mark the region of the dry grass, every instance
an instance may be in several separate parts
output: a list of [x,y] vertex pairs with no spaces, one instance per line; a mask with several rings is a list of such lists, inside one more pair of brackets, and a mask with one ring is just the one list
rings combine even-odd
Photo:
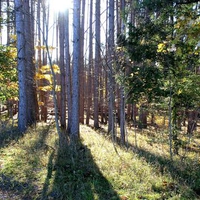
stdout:
[[[95,131],[89,127],[81,125],[81,138],[80,142],[76,148],[67,145],[64,153],[60,151],[57,141],[57,135],[53,127],[43,126],[39,126],[28,130],[26,134],[20,136],[13,130],[14,135],[9,139],[8,134],[12,132],[1,133],[0,164],[0,200],[3,195],[9,200],[15,198],[20,199],[48,199],[79,200],[128,199],[132,200],[137,199],[200,199],[197,195],[200,191],[200,177],[198,137],[193,136],[188,144],[188,137],[184,136],[181,141],[183,145],[180,149],[180,155],[174,157],[173,163],[169,159],[168,135],[167,131],[151,129],[140,131],[132,129],[128,130],[128,139],[126,147],[120,146],[112,141],[108,135],[102,130]],[[137,147],[135,141],[135,134],[137,137]]]

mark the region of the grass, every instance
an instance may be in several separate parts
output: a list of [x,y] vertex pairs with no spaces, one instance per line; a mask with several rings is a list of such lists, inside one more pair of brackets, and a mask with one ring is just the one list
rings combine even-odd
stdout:
[[198,195],[200,192],[200,171],[199,160],[198,137],[193,137],[189,144],[186,137],[182,137],[183,148],[180,149],[180,155],[175,156],[173,162],[169,161],[167,138],[167,133],[162,130],[155,131],[155,130],[136,131],[137,137],[137,148],[135,145],[135,133],[133,129],[128,131],[128,139],[126,147],[113,143],[103,130],[96,131],[89,127],[81,125],[81,138],[79,143],[76,147],[67,145],[64,151],[59,150],[57,135],[54,128],[50,126],[39,126],[36,128],[30,128],[24,135],[20,135],[15,129],[0,132],[0,199],[4,194],[5,199],[27,199],[46,200],[50,199],[67,200],[129,200],[146,199],[151,200],[172,199],[170,200],[181,199],[200,199]]

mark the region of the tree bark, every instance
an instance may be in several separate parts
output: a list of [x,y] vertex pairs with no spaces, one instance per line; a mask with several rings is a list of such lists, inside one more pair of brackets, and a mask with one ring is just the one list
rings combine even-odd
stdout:
[[80,31],[80,36],[81,34],[80,41],[80,74],[79,72],[80,80],[80,103],[79,110],[80,108],[79,115],[79,119],[80,123],[84,124],[84,114],[85,96],[84,88],[85,86],[85,79],[84,62],[84,42],[85,28],[84,30],[85,24],[85,0],[82,0],[81,3],[81,14]]
[[71,128],[71,124],[72,106],[72,99],[71,82],[71,75],[70,60],[69,43],[69,12],[68,10],[66,11],[65,24],[65,55],[66,73],[66,86],[67,100],[68,116],[67,133],[70,133]]
[[140,108],[139,119],[139,123],[138,127],[139,129],[143,129],[147,128],[147,113],[146,106],[145,105],[141,105]]
[[61,101],[60,106],[61,104],[60,115],[60,122],[62,130],[63,131],[67,130],[66,129],[66,94],[65,75],[66,77],[65,72],[66,72],[64,62],[64,42],[62,41],[65,41],[64,22],[64,13],[59,13],[59,47],[60,53],[59,64],[61,72],[60,77],[61,75]]
[[75,140],[79,138],[79,78],[80,60],[79,62],[80,56],[80,51],[79,53],[80,47],[80,0],[74,0],[73,9],[73,56],[72,67],[73,65],[72,74],[72,114],[71,129],[71,133],[70,138],[71,136],[72,140],[76,139]]
[[109,101],[108,108],[108,133],[111,133],[112,137],[115,138],[115,125],[114,121],[115,115],[114,96],[114,85],[113,68],[113,64],[114,46],[114,0],[109,0],[109,30],[108,35],[109,33],[108,46],[108,103]]
[[25,38],[25,58],[26,66],[26,82],[27,88],[26,92],[27,98],[27,110],[26,108],[27,116],[27,121],[28,125],[32,125],[32,124],[36,123],[36,105],[37,101],[36,96],[36,86],[34,78],[35,74],[35,66],[33,62],[34,56],[34,36],[32,32],[32,24],[34,20],[33,16],[31,17],[30,7],[30,3],[29,0],[25,0],[24,3],[24,26],[25,34],[24,32]]
[[27,128],[27,115],[26,111],[27,107],[26,85],[26,80],[25,61],[25,47],[24,26],[23,19],[24,21],[23,6],[21,0],[15,0],[15,4],[16,22],[17,44],[17,58],[18,66],[17,64],[18,69],[19,93],[19,102],[18,121],[18,128],[20,132],[25,132],[25,131]]
[[91,110],[92,98],[92,92],[91,94],[92,88],[92,73],[93,57],[93,34],[92,36],[93,30],[93,25],[92,27],[93,21],[93,0],[90,0],[90,13],[89,17],[90,21],[89,22],[89,60],[88,65],[87,82],[87,103],[86,120],[86,124],[89,125],[89,122],[91,113],[90,108]]
[[100,58],[100,23],[100,8],[101,4],[100,0],[96,0],[96,4],[95,11],[96,9],[95,15],[96,13],[95,33],[95,57],[94,74],[94,128],[99,128],[99,104],[98,106],[99,98],[99,76]]

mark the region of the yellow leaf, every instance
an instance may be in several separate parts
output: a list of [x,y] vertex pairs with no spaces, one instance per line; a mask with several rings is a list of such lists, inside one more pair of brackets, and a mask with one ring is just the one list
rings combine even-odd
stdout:
[[157,52],[166,52],[165,47],[166,47],[164,43],[160,43],[159,45],[158,43],[158,47]]
[[44,102],[39,101],[38,104],[40,106],[44,106]]
[[52,90],[52,86],[50,85],[48,86],[42,86],[38,87],[39,90],[47,92],[45,91],[51,91]]
[[60,85],[56,85],[55,90],[57,92],[61,91],[61,86]]
[[50,66],[49,65],[45,65],[41,67],[40,70],[42,73],[50,72]]
[[178,95],[182,93],[182,90],[180,88],[177,93]]
[[17,40],[17,35],[13,34],[11,36],[10,34],[10,39],[15,40]]
[[52,83],[52,75],[50,74],[44,74],[43,77],[44,75],[44,79],[48,80],[51,85]]
[[44,75],[39,73],[36,73],[35,76],[35,80],[40,80],[44,78]]
[[60,74],[60,69],[58,65],[54,64],[52,67],[54,71],[54,73],[56,73]]

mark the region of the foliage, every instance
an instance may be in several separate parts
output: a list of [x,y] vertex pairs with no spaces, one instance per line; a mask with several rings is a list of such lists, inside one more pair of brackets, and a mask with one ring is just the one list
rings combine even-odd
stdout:
[[199,83],[199,75],[197,74],[200,62],[199,59],[200,50],[199,46],[200,30],[198,12],[198,4],[184,5],[169,6],[163,10],[161,4],[166,3],[165,1],[150,1],[146,0],[136,4],[134,9],[137,14],[135,17],[135,24],[127,23],[128,34],[123,44],[123,48],[125,53],[124,55],[128,57],[126,60],[131,60],[131,64],[127,65],[128,71],[124,77],[123,83],[129,95],[129,99],[136,101],[145,97],[149,101],[154,99],[167,96],[172,85],[172,96],[179,102],[181,106],[186,107],[198,106],[199,91],[198,87]]
[[16,53],[16,48],[12,47],[8,47],[1,45],[0,48],[0,90],[0,101],[4,102],[7,100],[12,99],[16,99],[18,95],[17,73],[16,64],[16,57],[17,51]]
[[[47,82],[49,83],[44,86],[39,86],[38,89],[44,91],[52,91],[53,87],[53,77],[51,73],[51,70],[49,65],[45,65],[44,67],[43,65],[35,75],[35,80],[40,81],[38,80],[42,80],[49,81]],[[54,71],[55,74],[60,74],[60,69],[58,65],[54,64],[52,67]],[[56,91],[60,91],[60,85],[56,85]]]

